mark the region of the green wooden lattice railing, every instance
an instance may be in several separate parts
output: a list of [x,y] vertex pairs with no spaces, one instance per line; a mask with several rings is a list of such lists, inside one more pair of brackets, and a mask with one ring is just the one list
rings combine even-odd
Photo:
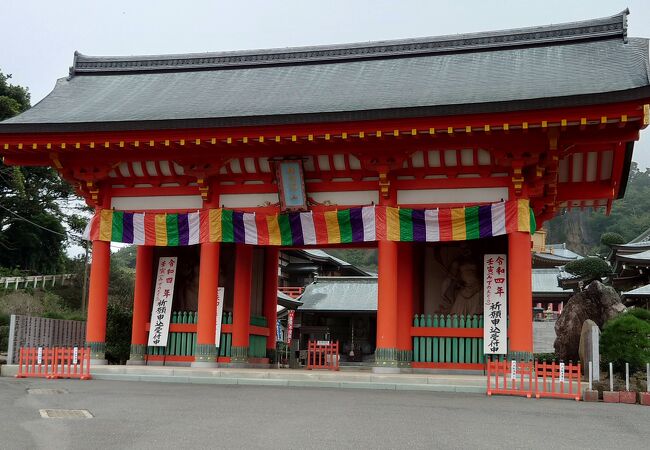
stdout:
[[[266,336],[260,335],[251,334],[249,337],[249,357],[256,358],[262,358],[266,357]],[[267,327],[267,321],[265,317],[261,316],[251,316],[250,324],[254,326],[263,327]],[[272,333],[275,330],[271,330]]]
[[[196,332],[170,332],[167,347],[148,347],[148,354],[158,356],[194,356],[195,352],[196,338]],[[266,336],[251,334],[249,338],[249,356],[258,358],[262,358],[266,357]],[[191,311],[185,311],[181,312],[172,312],[171,324],[197,324],[198,313]],[[222,332],[220,337],[219,356],[224,357],[231,357],[232,333]],[[261,316],[252,316],[250,324],[256,326],[263,327],[267,326],[266,318]],[[232,324],[233,320],[232,312],[224,312],[223,320],[223,324]]]
[[[483,339],[474,337],[424,337],[413,336],[413,362],[442,363],[463,363],[478,364],[484,362],[483,345]],[[483,315],[473,315],[425,315],[414,316],[413,326],[417,328],[421,327],[438,328],[483,328]]]

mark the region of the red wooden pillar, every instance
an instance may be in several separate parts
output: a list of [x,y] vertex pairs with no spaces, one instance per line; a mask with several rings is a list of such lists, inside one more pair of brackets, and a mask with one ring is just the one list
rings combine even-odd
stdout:
[[107,316],[108,291],[110,271],[110,242],[100,241],[93,241],[93,247],[90,278],[88,301],[88,315],[87,320],[86,343],[90,347],[92,364],[98,365],[106,364],[105,353],[106,322]]
[[508,235],[508,280],[509,288],[508,297],[509,319],[509,345],[508,352],[522,352],[528,354],[533,352],[532,303],[532,280],[531,237],[529,233],[521,232],[514,232]]
[[397,297],[398,303],[397,308],[397,337],[398,361],[401,365],[408,366],[412,360],[412,352],[413,348],[410,330],[412,323],[414,300],[414,292],[413,259],[414,258],[413,243],[399,243],[398,250],[399,263],[397,269]]
[[130,358],[126,364],[139,365],[144,364],[148,337],[146,329],[146,324],[150,316],[150,312],[152,296],[153,251],[153,247],[149,246],[139,245],[137,248],[133,313]]
[[398,309],[397,292],[397,260],[398,256],[397,243],[392,241],[378,241],[378,299],[377,322],[377,346],[375,355],[377,366],[382,367],[397,367],[397,313]]
[[263,305],[264,315],[267,321],[267,325],[269,329],[269,335],[267,339],[267,354],[274,353],[276,346],[277,299],[278,281],[279,249],[276,247],[268,247],[265,249],[264,276],[264,294]]
[[[378,290],[376,346],[375,356],[376,366],[376,371],[399,371],[397,356],[397,322],[398,300],[398,285],[397,280],[398,252],[397,243],[393,241],[381,240],[378,243]],[[389,188],[388,194],[380,193],[380,206],[396,206],[396,191]]]
[[216,348],[216,322],[217,300],[217,291],[219,279],[219,267],[220,247],[219,243],[208,242],[201,244],[199,280],[198,305],[197,336],[195,351],[195,360],[192,364],[193,367],[215,367],[217,355]]
[[231,354],[231,358],[232,362],[237,362],[244,363],[248,361],[250,318],[250,309],[252,276],[253,246],[244,244],[237,244],[235,260],[234,289],[233,322],[233,328]]

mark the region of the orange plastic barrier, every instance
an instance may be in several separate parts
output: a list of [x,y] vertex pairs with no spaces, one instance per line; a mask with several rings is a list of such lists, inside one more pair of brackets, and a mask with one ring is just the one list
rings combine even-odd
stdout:
[[55,362],[55,354],[54,349],[45,348],[43,347],[24,348],[20,347],[19,357],[18,372],[15,378],[52,378],[53,368]]
[[46,348],[42,347],[34,348],[24,348],[20,347],[19,360],[17,378],[44,378],[51,379],[60,378],[91,379],[90,370],[90,348]]
[[92,378],[90,374],[90,348],[75,348],[55,348],[55,361],[53,378],[63,378],[87,380]]
[[542,362],[535,362],[535,369],[536,373],[535,382],[535,388],[536,398],[545,397],[574,399],[579,402],[582,396],[581,381],[581,364],[575,365],[571,363],[567,364],[561,362],[557,363],[553,361],[552,363]]
[[531,399],[533,393],[534,383],[533,377],[536,365],[532,362],[520,362],[514,361],[487,361],[487,395],[490,396],[494,394],[505,395],[524,396]]
[[339,345],[338,341],[331,343],[325,343],[321,341],[309,341],[308,344],[307,367],[308,370],[315,369],[327,369],[337,371],[339,370]]

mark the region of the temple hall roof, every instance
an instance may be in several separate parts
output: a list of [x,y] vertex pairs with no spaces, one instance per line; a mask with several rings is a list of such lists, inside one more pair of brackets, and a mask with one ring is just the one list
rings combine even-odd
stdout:
[[299,299],[304,304],[297,309],[304,312],[315,311],[344,312],[342,311],[373,312],[377,310],[377,277],[317,277],[315,281],[307,286]]
[[574,292],[570,289],[564,289],[559,286],[558,277],[560,276],[561,272],[559,268],[532,268],[532,287],[533,297],[553,297],[570,296]]
[[59,79],[51,93],[31,109],[0,124],[0,133],[158,129],[287,124],[500,112],[606,103],[650,97],[648,39],[627,37],[626,10],[614,16],[577,22],[536,27],[447,36],[324,46],[156,56],[92,56],[76,53],[69,77]]

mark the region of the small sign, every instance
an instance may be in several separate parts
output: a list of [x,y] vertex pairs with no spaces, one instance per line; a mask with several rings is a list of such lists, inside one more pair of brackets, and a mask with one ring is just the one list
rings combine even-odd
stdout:
[[280,342],[283,340],[282,333],[282,328],[280,320],[276,320],[276,341]]
[[302,164],[302,160],[283,160],[276,163],[276,173],[279,189],[280,205],[282,211],[304,211],[308,209],[307,204]]
[[561,382],[565,382],[565,364],[564,362],[560,362],[559,365],[559,381]]
[[151,315],[148,346],[163,347],[167,345],[175,280],[177,265],[177,257],[161,257],[159,260],[158,270],[156,274],[156,283]]
[[484,257],[484,354],[507,354],[507,288],[508,282],[507,263],[506,254],[486,254]]
[[292,338],[293,326],[295,311],[291,309],[288,313],[287,326],[287,337],[286,342],[287,340],[287,345],[290,345],[291,343]]
[[38,347],[37,352],[37,364],[42,364],[43,353],[43,349],[42,347]]
[[318,340],[317,343],[317,345],[322,346],[326,346],[330,345],[330,341],[328,340]]
[[223,310],[224,297],[224,293],[225,287],[218,287],[217,292],[217,309],[215,339],[215,344],[217,348],[220,346],[221,330],[222,326]]
[[511,363],[511,370],[510,379],[512,380],[516,380],[517,374],[517,364],[516,360],[512,360]]
[[74,365],[78,364],[78,347],[75,346],[73,349],[73,363]]

